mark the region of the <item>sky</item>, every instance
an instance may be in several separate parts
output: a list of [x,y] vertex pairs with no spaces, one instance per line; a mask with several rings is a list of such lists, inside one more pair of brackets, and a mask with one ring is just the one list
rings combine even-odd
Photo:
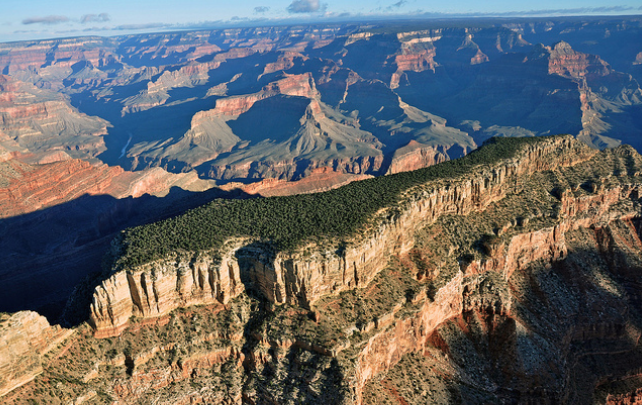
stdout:
[[544,0],[532,1],[502,0],[489,0],[482,2],[476,0],[352,0],[112,0],[1,0],[0,25],[0,42],[92,35],[111,36],[135,33],[185,29],[216,28],[240,25],[286,24],[303,22],[362,21],[385,18],[423,17],[544,16],[642,14],[642,3],[638,1],[622,0]]

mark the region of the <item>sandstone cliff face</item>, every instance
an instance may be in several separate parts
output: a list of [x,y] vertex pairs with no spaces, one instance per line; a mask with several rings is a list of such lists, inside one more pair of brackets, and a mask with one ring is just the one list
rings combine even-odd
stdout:
[[111,167],[103,164],[95,165],[79,159],[72,159],[63,151],[58,155],[48,154],[38,160],[36,165],[30,163],[36,156],[29,154],[14,154],[4,162],[0,162],[0,218],[8,218],[36,211],[43,208],[58,205],[72,201],[84,195],[110,195],[116,198],[139,197],[145,194],[165,196],[172,187],[179,187],[185,190],[202,191],[214,186],[213,182],[198,179],[197,173],[173,174],[158,168],[140,172],[128,172],[117,166]]
[[12,74],[18,71],[44,67],[51,63],[59,66],[68,67],[80,61],[88,61],[95,66],[103,66],[118,58],[112,51],[114,50],[110,41],[103,38],[71,38],[69,39],[32,42],[26,42],[16,46],[6,44],[1,47],[5,50],[0,57],[0,70],[7,74]]
[[400,79],[404,72],[408,71],[419,72],[430,70],[434,71],[437,64],[434,59],[436,55],[436,51],[433,42],[442,39],[441,32],[437,31],[433,32],[429,31],[421,31],[419,32],[412,32],[398,33],[397,36],[401,44],[401,50],[399,54],[395,56],[395,63],[397,66],[397,70],[392,76],[390,82],[390,89],[398,88]]
[[106,280],[98,288],[91,307],[91,322],[96,330],[95,337],[105,337],[118,336],[127,327],[131,317],[152,318],[164,315],[177,308],[200,304],[210,304],[216,302],[224,304],[245,290],[241,281],[239,266],[233,256],[241,242],[231,242],[224,256],[218,259],[214,253],[204,253],[194,257],[190,255],[178,255],[173,262],[152,263],[133,272],[120,272]]
[[563,76],[569,76],[577,79],[589,76],[603,76],[611,73],[608,64],[595,55],[591,55],[578,52],[572,49],[568,43],[561,41],[550,48],[549,69],[549,74],[557,74]]
[[123,170],[117,167],[109,168],[105,165],[101,167],[94,167],[90,163],[76,159],[52,163],[41,166],[24,164],[17,159],[11,159],[3,164],[3,169],[15,175],[6,180],[6,186],[0,189],[0,217],[7,218],[26,213],[75,199],[84,194],[100,194],[105,193],[111,184],[113,178],[122,174]]
[[405,147],[398,149],[393,157],[387,172],[387,174],[392,174],[407,171],[417,170],[421,168],[431,166],[446,161],[449,157],[445,151],[434,147],[422,145],[415,141],[412,141]]
[[[569,165],[588,159],[596,152],[568,138],[563,138],[544,142],[524,151],[519,158],[491,169],[481,169],[470,178],[415,191],[414,195],[408,195],[404,211],[390,218],[384,213],[380,214],[380,223],[359,241],[355,241],[340,255],[315,246],[307,248],[307,252],[275,253],[251,246],[247,247],[236,246],[233,250],[220,252],[220,256],[235,260],[248,280],[233,278],[231,285],[241,285],[245,280],[274,303],[285,303],[309,307],[321,296],[367,285],[386,264],[390,255],[407,253],[413,246],[412,236],[419,225],[423,226],[446,214],[467,215],[472,212],[484,210],[488,205],[502,198],[508,178],[531,172]],[[98,334],[112,335],[125,328],[138,294],[136,289],[130,290],[123,273],[116,273],[94,296],[92,319]],[[199,254],[193,253],[180,260],[172,259],[172,264],[166,264],[162,261],[148,265],[145,272],[163,273],[170,277],[169,285],[181,286],[182,271],[167,272],[160,269],[196,268],[190,264]],[[204,264],[205,268],[209,268],[217,274],[221,272],[219,266]],[[225,290],[223,296],[232,297],[237,296],[237,290]],[[103,325],[109,325],[111,332],[102,332]],[[170,299],[175,308],[180,304],[174,299]],[[144,316],[153,313],[142,311]]]
[[202,192],[213,188],[214,182],[200,179],[196,173],[173,174],[159,168],[136,172],[125,171],[116,165],[112,167],[71,158],[67,153],[61,151],[43,154],[25,154],[17,152],[0,153],[0,238],[0,254],[3,258],[0,273],[2,288],[0,295],[0,307],[9,312],[25,308],[37,310],[51,319],[57,318],[74,288],[74,284],[100,268],[102,257],[110,242],[120,229],[131,226],[140,221],[146,222],[167,214],[162,213],[168,209],[178,213],[184,206],[180,196],[193,195],[191,200],[205,198]]
[[228,183],[220,187],[225,190],[229,190],[240,189],[249,194],[254,194],[266,197],[302,194],[322,192],[338,188],[351,183],[373,177],[369,175],[355,175],[337,172],[328,167],[321,167],[316,169],[312,170],[311,174],[297,181],[291,181],[272,179],[265,179],[255,183],[246,184],[236,183]]
[[231,116],[236,116],[248,111],[257,101],[280,94],[310,98],[314,98],[317,94],[312,76],[308,73],[299,75],[288,75],[283,79],[274,82],[265,87],[258,93],[251,95],[233,97],[217,100],[216,107],[214,111],[219,114]]
[[305,56],[297,52],[288,51],[281,54],[276,62],[266,64],[262,74],[264,75],[280,71],[284,71],[289,69],[295,66],[294,61],[295,58],[307,59]]
[[147,89],[139,92],[137,95],[126,98],[121,113],[123,116],[130,113],[145,111],[158,106],[164,105],[170,98],[169,91],[178,88],[187,87],[192,88],[207,83],[208,75],[210,70],[218,68],[221,62],[210,62],[193,65],[188,65],[174,71],[166,70],[154,81],[150,80],[147,84]]
[[97,117],[91,117],[81,113],[71,106],[58,94],[50,91],[37,89],[32,85],[16,80],[4,77],[4,84],[0,93],[0,130],[11,140],[18,144],[24,150],[35,152],[48,152],[61,150],[80,157],[94,157],[106,149],[103,138],[107,133],[107,122]]
[[292,159],[280,161],[253,162],[242,162],[238,164],[222,165],[214,165],[210,166],[207,172],[208,176],[213,178],[228,179],[241,179],[246,178],[250,179],[269,178],[288,180],[300,180],[301,172],[307,173],[325,167],[330,167],[336,172],[354,175],[366,175],[379,172],[382,167],[384,158],[380,153],[378,156],[364,157],[339,157],[332,159],[327,159],[301,163]]
[[[189,252],[177,251],[162,259],[133,268],[119,269],[96,289],[92,309],[92,327],[78,330],[79,335],[53,356],[43,374],[31,382],[4,395],[8,401],[29,395],[47,382],[50,371],[67,364],[67,379],[84,382],[56,389],[57,395],[72,400],[91,398],[96,401],[182,403],[333,403],[348,404],[486,402],[576,403],[601,402],[624,403],[635,397],[642,352],[637,342],[642,334],[633,311],[642,300],[638,289],[642,247],[640,217],[642,158],[629,147],[600,153],[568,137],[543,140],[522,150],[515,158],[490,167],[476,167],[469,177],[428,183],[406,191],[394,216],[383,211],[355,240],[344,240],[340,250],[312,244],[294,252],[277,252],[267,243],[246,238],[233,239],[217,251]],[[89,361],[68,362],[91,353]],[[118,255],[119,241],[112,246]]]
[[43,372],[42,363],[42,356],[48,352],[65,339],[75,332],[71,330],[63,329],[58,326],[50,326],[46,319],[34,312],[23,311],[10,315],[0,313],[0,397],[22,385],[27,383]]

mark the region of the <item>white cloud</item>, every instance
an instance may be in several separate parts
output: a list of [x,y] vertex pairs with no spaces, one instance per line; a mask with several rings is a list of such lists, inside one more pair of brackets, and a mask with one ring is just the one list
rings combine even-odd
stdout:
[[323,4],[318,0],[293,0],[291,4],[287,8],[288,13],[310,13],[326,11],[325,10],[327,6],[324,2]]
[[35,24],[39,24],[52,25],[62,23],[69,21],[69,18],[65,16],[59,16],[51,15],[53,16],[37,17],[28,18],[22,21],[22,24],[26,25]]

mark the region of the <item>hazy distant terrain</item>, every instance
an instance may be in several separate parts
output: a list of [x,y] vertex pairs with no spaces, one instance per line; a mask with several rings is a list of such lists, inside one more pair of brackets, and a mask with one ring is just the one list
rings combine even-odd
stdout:
[[[274,27],[137,35],[109,38],[96,37],[0,44],[0,69],[19,94],[27,94],[34,111],[16,113],[3,109],[3,145],[36,153],[48,149],[62,149],[77,157],[93,159],[135,170],[158,166],[173,172],[197,171],[201,176],[214,179],[301,178],[317,167],[329,167],[339,172],[376,175],[414,169],[466,154],[491,136],[524,136],[569,133],[598,148],[627,143],[642,149],[642,94],[638,83],[642,76],[642,23],[639,17],[569,18],[565,19],[445,21],[353,25]],[[57,109],[48,108],[45,123],[34,107],[57,100]]]

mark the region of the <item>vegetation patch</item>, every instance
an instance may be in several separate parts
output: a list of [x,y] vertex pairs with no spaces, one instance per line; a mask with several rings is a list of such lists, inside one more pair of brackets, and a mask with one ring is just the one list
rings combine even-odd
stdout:
[[439,179],[452,179],[460,177],[478,165],[491,165],[503,159],[512,158],[524,145],[542,142],[542,138],[491,138],[483,147],[465,157],[419,170],[355,182],[340,188],[323,193],[242,200],[217,200],[177,217],[124,231],[123,251],[118,263],[124,266],[134,266],[163,257],[172,251],[181,250],[196,251],[217,248],[228,238],[238,236],[247,236],[269,241],[279,250],[297,249],[304,241],[351,237],[358,233],[380,209],[396,207],[403,192],[415,186]]

